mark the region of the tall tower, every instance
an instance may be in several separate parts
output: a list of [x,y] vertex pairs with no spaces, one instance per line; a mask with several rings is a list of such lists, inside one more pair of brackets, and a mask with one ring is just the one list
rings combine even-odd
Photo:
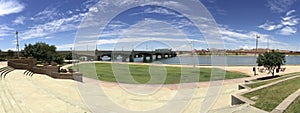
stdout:
[[17,52],[17,56],[19,59],[19,46],[18,35],[18,31],[16,31],[16,38],[17,42],[16,46]]

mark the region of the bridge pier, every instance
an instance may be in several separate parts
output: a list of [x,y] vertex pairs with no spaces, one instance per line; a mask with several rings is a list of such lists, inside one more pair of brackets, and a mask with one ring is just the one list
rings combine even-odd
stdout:
[[100,61],[102,61],[102,57],[100,56],[98,56],[97,60]]
[[122,56],[122,62],[126,62],[126,57],[124,56]]
[[130,55],[129,58],[129,62],[134,62],[134,55]]
[[[147,57],[150,57],[150,61],[156,60],[169,58],[178,56],[177,55],[176,52],[169,50],[157,50],[153,51],[97,51],[96,55],[99,57],[95,57],[92,59],[96,59],[101,61],[104,60],[104,56],[106,56],[110,57],[110,60],[115,61],[117,60],[118,55],[121,55],[122,57],[121,61],[126,61],[128,57],[128,61],[130,62],[134,62],[134,58],[142,58],[145,63],[148,59]],[[127,58],[123,58],[124,55]],[[153,56],[154,55],[156,56]]]
[[147,61],[146,57],[148,56],[144,55],[143,56],[143,62],[146,62]]
[[111,57],[111,61],[116,61],[117,60],[117,56],[113,55]]
[[153,61],[153,55],[150,55],[150,61]]

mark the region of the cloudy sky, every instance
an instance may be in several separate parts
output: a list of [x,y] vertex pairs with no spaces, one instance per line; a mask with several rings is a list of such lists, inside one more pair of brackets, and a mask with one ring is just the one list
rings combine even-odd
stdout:
[[[269,44],[269,48],[276,49],[300,50],[300,35],[298,30],[300,30],[299,24],[300,18],[300,3],[296,0],[203,0],[199,0],[208,10],[214,19],[219,29],[220,36],[219,39],[224,41],[225,49],[234,49],[243,48],[247,49],[255,47],[255,35],[260,33],[259,47],[266,48]],[[83,25],[82,21],[91,18],[91,14],[100,14],[109,10],[102,7],[95,3],[106,1],[96,0],[0,0],[0,49],[3,51],[10,49],[15,50],[15,30],[19,32],[20,47],[23,48],[25,44],[39,42],[45,42],[49,44],[54,45],[60,50],[69,50],[73,48],[76,35],[79,28],[90,27],[87,25]],[[98,40],[92,42],[96,44],[98,49],[107,50],[114,49],[116,45],[123,49],[130,49],[134,48],[151,50],[159,48],[165,48],[170,47],[176,50],[192,48],[191,45],[197,49],[207,49],[207,38],[203,34],[204,31],[198,29],[189,19],[179,12],[164,7],[151,5],[152,6],[143,6],[132,8],[121,13],[111,20],[107,25],[103,31],[92,31],[100,34],[95,36]],[[86,49],[93,48],[89,41],[87,41]],[[172,2],[172,5],[180,6],[180,3]],[[99,22],[104,15],[99,15],[99,19],[95,22]],[[193,13],[202,13],[202,11],[193,10]],[[189,7],[181,7],[184,9]],[[202,26],[206,26],[203,22]]]

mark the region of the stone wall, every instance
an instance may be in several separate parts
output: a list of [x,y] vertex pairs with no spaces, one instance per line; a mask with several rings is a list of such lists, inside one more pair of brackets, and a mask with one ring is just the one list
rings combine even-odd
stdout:
[[70,79],[75,80],[81,82],[82,82],[82,74],[77,72],[73,73],[65,72],[59,72],[59,67],[57,66],[50,66],[52,65],[46,66],[36,66],[36,59],[13,59],[8,61],[8,66],[10,66],[16,69],[25,69],[33,72],[34,73],[41,74],[45,74],[53,78],[62,79]]

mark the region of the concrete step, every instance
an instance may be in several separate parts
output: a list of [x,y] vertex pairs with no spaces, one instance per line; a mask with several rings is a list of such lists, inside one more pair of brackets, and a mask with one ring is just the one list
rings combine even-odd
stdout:
[[[24,74],[25,70],[15,70],[9,74],[5,80],[5,81],[9,81],[10,88],[15,97],[22,100],[16,103],[25,108],[24,109],[23,111],[30,112],[38,113],[49,112],[78,112],[82,113],[86,112],[88,113],[89,111],[85,106],[82,101],[79,94],[78,93],[78,97],[74,96],[75,94],[76,96],[76,88],[70,88],[71,87],[76,87],[76,84],[71,80],[66,81],[62,80],[58,80],[52,78],[45,75],[42,75],[36,74],[33,76],[25,76]],[[67,81],[72,81],[69,86],[65,84],[69,82]],[[62,84],[59,84],[60,82],[61,81]],[[71,89],[70,91],[69,93],[69,89]]]
[[244,105],[237,105],[229,107],[219,109],[210,111],[209,113],[269,113],[267,112],[254,107],[247,104],[242,104]]

